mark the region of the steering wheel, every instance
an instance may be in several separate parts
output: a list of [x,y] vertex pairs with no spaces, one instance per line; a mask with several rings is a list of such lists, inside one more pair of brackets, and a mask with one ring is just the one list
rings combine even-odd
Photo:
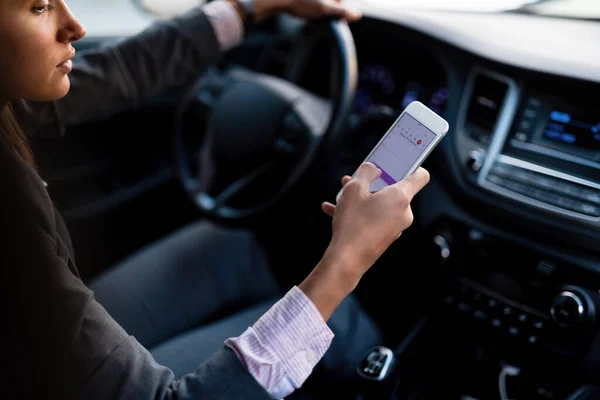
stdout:
[[[215,219],[234,220],[253,216],[266,210],[287,194],[310,167],[319,151],[339,130],[350,109],[357,83],[357,61],[354,40],[346,22],[338,20],[326,20],[307,24],[296,34],[298,41],[291,54],[291,61],[285,75],[286,79],[238,68],[206,73],[190,86],[178,102],[175,113],[174,147],[176,172],[187,195],[204,214]],[[328,99],[301,88],[298,83],[316,45],[325,39],[332,59],[328,82],[330,95]],[[187,136],[199,136],[198,132],[187,133],[190,122],[202,107],[209,109],[205,132],[200,144],[193,147]]]

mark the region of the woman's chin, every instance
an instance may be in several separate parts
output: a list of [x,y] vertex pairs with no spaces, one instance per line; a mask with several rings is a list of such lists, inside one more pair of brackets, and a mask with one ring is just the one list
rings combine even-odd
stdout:
[[33,94],[29,96],[25,96],[26,101],[27,100],[39,102],[48,102],[55,101],[61,99],[67,95],[70,89],[70,82],[68,77],[64,76],[60,81],[55,84],[51,85],[52,87],[47,90],[43,93]]
[[57,86],[54,92],[52,97],[53,97],[51,101],[58,100],[66,96],[68,93],[70,89],[70,82],[69,77],[65,75],[63,79],[61,81]]

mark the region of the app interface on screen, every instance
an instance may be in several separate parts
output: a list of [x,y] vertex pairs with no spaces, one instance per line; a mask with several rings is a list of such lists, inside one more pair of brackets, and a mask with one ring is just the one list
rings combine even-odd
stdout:
[[371,187],[371,191],[379,190],[404,178],[404,177],[411,167],[419,157],[435,139],[436,135],[410,115],[405,113],[374,151],[367,160],[377,166],[382,172],[381,177],[372,183]]

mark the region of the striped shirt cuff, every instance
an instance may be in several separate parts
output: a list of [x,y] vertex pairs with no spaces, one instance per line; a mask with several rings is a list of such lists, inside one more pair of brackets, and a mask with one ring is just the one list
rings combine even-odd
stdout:
[[334,336],[313,303],[308,298],[298,287],[294,286],[288,293],[257,321],[253,326],[249,328],[239,337],[229,339],[224,343],[236,352],[251,374],[273,397],[280,399],[287,396],[303,384],[329,347]]
[[224,52],[234,47],[243,39],[244,29],[243,23],[235,8],[230,2],[223,0],[217,0],[207,4],[203,7],[203,11],[212,25],[219,44],[220,50]]

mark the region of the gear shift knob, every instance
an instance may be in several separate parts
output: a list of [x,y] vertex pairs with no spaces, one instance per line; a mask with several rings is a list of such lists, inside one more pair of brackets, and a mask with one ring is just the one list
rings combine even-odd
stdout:
[[392,398],[397,385],[397,379],[392,375],[396,362],[394,354],[392,350],[384,346],[376,346],[367,352],[357,368],[357,372],[360,378],[360,392],[363,400],[369,400],[385,400]]
[[378,346],[367,352],[357,370],[358,373],[362,378],[375,381],[380,381],[385,380],[392,368],[395,360],[394,354],[389,348],[382,346]]

